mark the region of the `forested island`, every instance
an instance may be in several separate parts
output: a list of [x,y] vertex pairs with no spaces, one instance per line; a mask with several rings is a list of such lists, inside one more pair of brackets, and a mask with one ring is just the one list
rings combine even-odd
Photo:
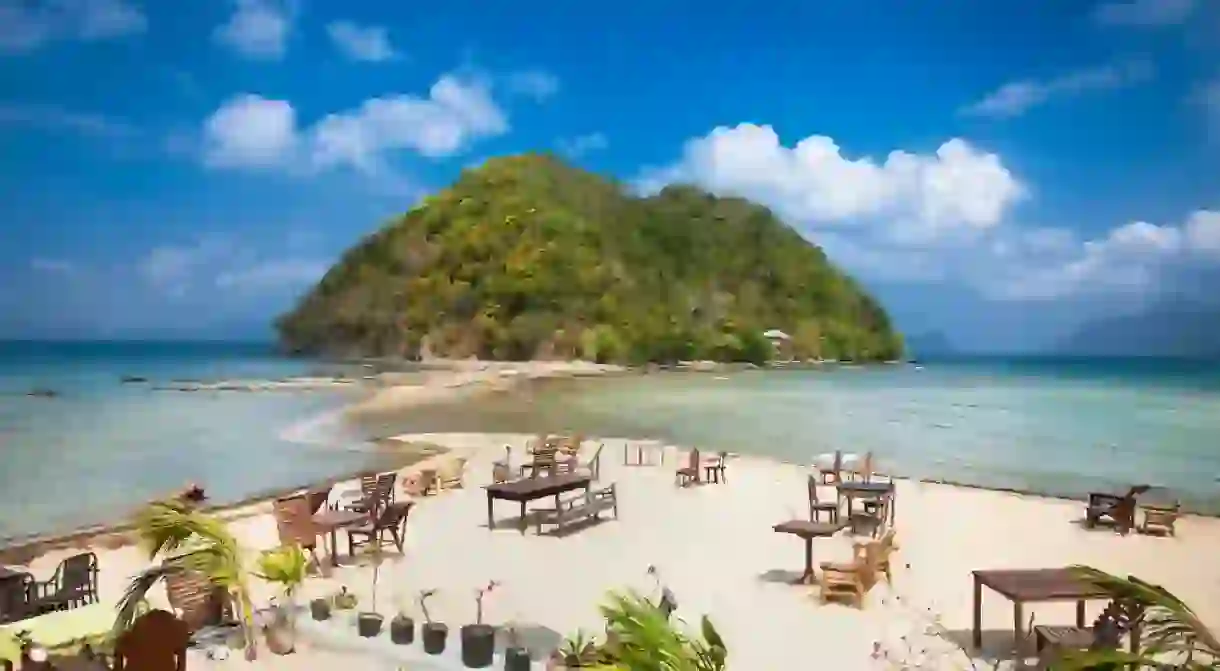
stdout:
[[773,356],[773,345],[761,334],[772,328],[787,332],[796,357],[871,360],[898,359],[904,347],[883,308],[852,279],[831,264],[822,250],[776,218],[768,209],[740,198],[718,198],[694,187],[670,186],[654,197],[633,198],[622,186],[545,154],[493,158],[352,247],[276,326],[283,345],[292,352],[352,356],[432,356],[498,359],[573,358],[632,364],[694,360],[763,362]]

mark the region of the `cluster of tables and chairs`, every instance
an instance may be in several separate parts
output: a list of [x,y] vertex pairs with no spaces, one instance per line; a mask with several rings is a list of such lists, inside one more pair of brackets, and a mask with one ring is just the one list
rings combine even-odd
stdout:
[[[599,519],[602,512],[612,512],[617,519],[618,513],[617,489],[614,484],[595,489],[592,484],[600,478],[600,458],[605,445],[599,444],[590,460],[582,461],[579,453],[585,441],[584,435],[561,436],[541,434],[529,442],[524,450],[529,459],[514,472],[511,461],[511,448],[506,447],[505,458],[493,465],[493,483],[485,487],[487,499],[487,527],[495,530],[494,502],[498,500],[519,504],[518,529],[523,535],[532,521],[526,505],[533,501],[553,498],[555,507],[533,510],[532,520],[540,534],[545,526],[554,526],[558,533],[575,524]],[[576,495],[565,495],[580,490]]]

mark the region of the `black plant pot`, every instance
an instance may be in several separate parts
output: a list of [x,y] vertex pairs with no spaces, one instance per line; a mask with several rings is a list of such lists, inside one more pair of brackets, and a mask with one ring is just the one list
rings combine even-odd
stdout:
[[329,601],[325,599],[320,598],[310,601],[310,607],[311,613],[314,620],[319,621],[328,620],[331,616],[331,605]]
[[461,648],[461,655],[463,663],[467,668],[483,668],[492,666],[495,648],[495,628],[486,624],[463,625],[460,630]]
[[532,662],[529,650],[522,647],[510,647],[505,650],[504,671],[530,671]]
[[381,614],[370,612],[358,613],[357,620],[357,630],[359,635],[366,638],[370,638],[378,636],[381,630],[385,618]]
[[429,654],[436,655],[441,654],[445,650],[448,631],[447,625],[440,623],[428,622],[421,626],[421,635],[425,652]]
[[413,619],[407,616],[399,615],[392,619],[390,623],[390,638],[393,643],[401,645],[408,645],[413,643],[415,631]]

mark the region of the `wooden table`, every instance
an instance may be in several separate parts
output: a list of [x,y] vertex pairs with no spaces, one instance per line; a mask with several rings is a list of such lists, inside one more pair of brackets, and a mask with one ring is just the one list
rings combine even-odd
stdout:
[[1013,603],[1014,651],[1019,651],[1024,637],[1024,607],[1025,603],[1068,601],[1076,601],[1076,626],[1085,627],[1085,601],[1107,599],[1109,595],[1094,584],[1082,579],[1066,568],[1037,569],[973,570],[973,619],[972,642],[974,648],[979,649],[982,643],[981,620],[982,587],[986,586],[1006,597]]
[[370,519],[368,513],[348,510],[326,510],[313,515],[313,521],[316,526],[329,535],[331,560],[332,566],[338,567],[337,540],[337,529],[366,522]]
[[800,578],[796,580],[793,584],[811,584],[814,577],[812,550],[812,542],[814,538],[831,536],[844,528],[845,524],[840,522],[822,523],[799,519],[784,522],[773,526],[773,531],[797,536],[804,541],[805,549],[805,562],[804,571]]
[[[665,446],[659,443],[650,441],[626,441],[624,445],[623,462],[625,466],[651,466],[664,464],[664,454]],[[658,459],[654,463],[653,454],[658,455]],[[630,459],[633,448],[635,459]]]
[[527,478],[505,483],[498,483],[485,486],[487,498],[488,529],[495,529],[493,503],[495,499],[518,502],[520,506],[519,530],[522,535],[527,531],[526,506],[529,501],[554,496],[558,507],[560,493],[583,488],[588,493],[592,480],[591,475],[567,474],[533,478]]
[[893,525],[896,518],[896,507],[894,502],[895,486],[893,482],[842,482],[835,485],[840,506],[843,499],[847,499],[847,514],[850,519],[853,502],[856,498],[871,500],[878,500],[889,497],[889,523]]

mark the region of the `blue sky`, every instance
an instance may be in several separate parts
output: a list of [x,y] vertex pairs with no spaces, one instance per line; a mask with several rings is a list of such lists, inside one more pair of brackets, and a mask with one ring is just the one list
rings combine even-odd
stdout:
[[1087,319],[1173,300],[1209,300],[1204,285],[1220,264],[1220,7],[1200,0],[989,0],[734,3],[630,2],[603,8],[576,3],[415,3],[252,0],[0,0],[0,321],[0,337],[266,337],[269,322],[359,237],[488,156],[545,149],[646,191],[680,180],[765,202],[878,294],[907,333],[941,330],[962,347],[1009,350],[1039,346]]

